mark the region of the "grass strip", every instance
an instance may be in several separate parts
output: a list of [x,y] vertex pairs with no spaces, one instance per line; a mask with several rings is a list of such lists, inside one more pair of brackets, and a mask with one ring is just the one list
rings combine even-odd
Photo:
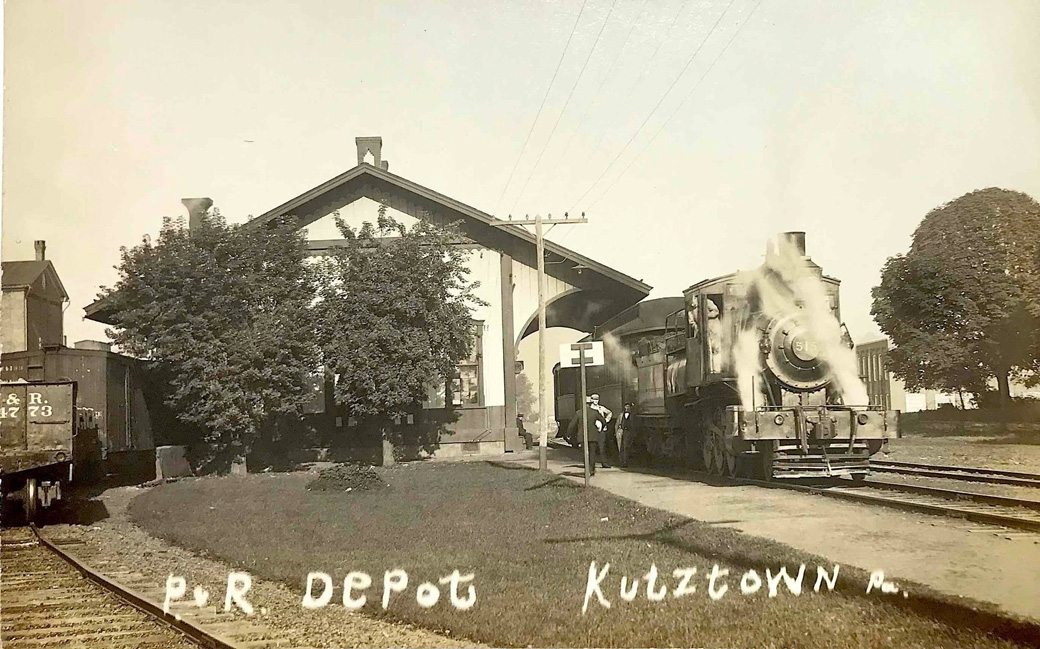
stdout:
[[[904,594],[865,593],[869,574],[842,565],[834,591],[813,592],[818,566],[830,573],[834,566],[822,558],[718,526],[675,516],[516,465],[488,463],[406,464],[378,471],[388,487],[379,491],[315,492],[305,489],[313,474],[263,475],[211,478],[160,485],[135,499],[129,508],[134,521],[155,535],[249,571],[256,577],[281,581],[303,593],[308,572],[321,571],[331,575],[336,591],[329,606],[341,606],[343,579],[358,570],[372,576],[364,613],[398,620],[500,646],[533,646],[948,647],[1006,647],[1038,644],[1038,627],[914,586]],[[455,570],[473,574],[478,603],[468,610],[455,610],[444,598],[429,609],[416,604],[415,587],[448,576]],[[799,595],[792,594],[781,580],[776,595],[770,598],[766,571],[775,576],[781,567],[794,576],[802,563],[807,567]],[[592,560],[600,567],[611,564],[601,589],[611,608],[600,606],[595,595],[582,613]],[[392,595],[388,609],[380,607],[384,572],[395,569],[407,571],[410,589]],[[763,583],[754,594],[741,593],[741,577],[753,569]],[[621,597],[621,576],[640,582],[632,602]],[[655,591],[668,587],[660,602],[647,595],[650,567],[657,568]],[[682,569],[697,569],[679,597],[681,577],[672,573]],[[713,570],[716,595],[724,583],[728,591],[718,600],[709,595]]]

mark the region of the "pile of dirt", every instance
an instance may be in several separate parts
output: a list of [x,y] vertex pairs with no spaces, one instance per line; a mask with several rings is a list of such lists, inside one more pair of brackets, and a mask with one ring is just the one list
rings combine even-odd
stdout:
[[344,492],[348,491],[380,489],[388,486],[380,477],[373,467],[359,464],[338,464],[320,471],[318,477],[307,485],[307,489],[313,491],[337,491]]

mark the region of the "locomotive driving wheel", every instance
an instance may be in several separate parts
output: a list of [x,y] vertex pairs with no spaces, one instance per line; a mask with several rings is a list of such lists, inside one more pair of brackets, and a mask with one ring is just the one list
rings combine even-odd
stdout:
[[737,457],[726,447],[723,421],[725,409],[715,409],[708,415],[705,427],[705,434],[702,449],[705,466],[711,475],[733,477],[737,475]]

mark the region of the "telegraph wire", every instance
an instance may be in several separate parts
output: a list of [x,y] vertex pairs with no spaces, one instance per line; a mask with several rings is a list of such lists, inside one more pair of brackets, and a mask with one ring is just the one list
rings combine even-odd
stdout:
[[565,158],[570,149],[575,137],[580,130],[583,123],[593,106],[598,104],[598,100],[607,82],[610,78],[627,45],[647,6],[648,0],[643,0],[640,11],[632,23],[624,41],[593,96],[593,100],[589,104],[580,118],[576,127],[564,148],[560,158]]
[[604,198],[618,181],[622,178],[649,147],[656,138],[673,119],[692,96],[703,80],[711,71],[716,64],[764,0],[758,1],[739,26],[729,40],[676,109],[658,129],[651,138],[625,168],[620,175],[615,178],[598,198],[590,204],[590,208]]
[[517,159],[504,187],[496,205],[496,213],[504,197],[509,185],[529,142],[531,136],[544,107],[567,52],[571,41],[574,35],[581,16],[587,3],[587,0],[583,0],[582,5],[554,72],[535,118],[529,130]]
[[607,167],[585,192],[568,211],[574,211],[576,205],[582,201],[599,183],[607,174],[617,161],[628,149],[647,123],[657,111],[686,71],[732,6],[735,0],[730,0],[729,4],[716,21],[705,37],[663,95],[654,108],[647,116],[636,131]]
[[617,0],[613,0],[609,11],[597,35],[596,39],[585,60],[578,76],[568,95],[563,108],[556,121],[537,159],[520,192],[514,202],[510,212],[512,212],[523,195],[553,137],[560,122],[567,109],[575,91],[583,76],[589,62],[596,49],[611,15],[617,3]]
[[[683,1],[668,27],[663,38],[658,43],[650,57],[642,67],[640,73],[626,91],[624,101],[618,102],[618,106],[624,108],[630,101],[634,91],[650,69],[652,64],[661,48],[667,40],[679,17],[685,10],[690,0],[683,0]],[[593,158],[609,129],[605,129],[592,147],[590,155],[586,159],[586,163],[590,162]],[[619,111],[615,111],[612,116],[612,119],[608,121],[608,124],[619,115]]]

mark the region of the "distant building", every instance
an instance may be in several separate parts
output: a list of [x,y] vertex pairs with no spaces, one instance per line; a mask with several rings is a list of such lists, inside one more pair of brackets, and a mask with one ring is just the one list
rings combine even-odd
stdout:
[[77,407],[91,412],[93,420],[97,422],[102,456],[110,470],[122,472],[127,470],[140,471],[147,477],[147,470],[153,467],[153,430],[144,388],[140,361],[111,351],[111,343],[80,340],[73,349],[64,346],[63,309],[69,298],[51,261],[45,259],[45,241],[35,241],[36,260],[2,262],[3,284],[1,322],[3,346],[0,356],[0,381],[76,381]]
[[886,338],[856,345],[855,350],[860,377],[867,389],[870,405],[881,405],[887,410],[896,410],[907,411],[907,398],[904,387],[903,382],[893,378],[892,374],[887,368],[887,358],[889,347],[889,342]]
[[63,311],[69,297],[51,262],[45,258],[45,241],[35,241],[36,254],[35,260],[2,262],[2,302],[0,306],[0,339],[3,353],[39,350],[46,346],[63,344]]

